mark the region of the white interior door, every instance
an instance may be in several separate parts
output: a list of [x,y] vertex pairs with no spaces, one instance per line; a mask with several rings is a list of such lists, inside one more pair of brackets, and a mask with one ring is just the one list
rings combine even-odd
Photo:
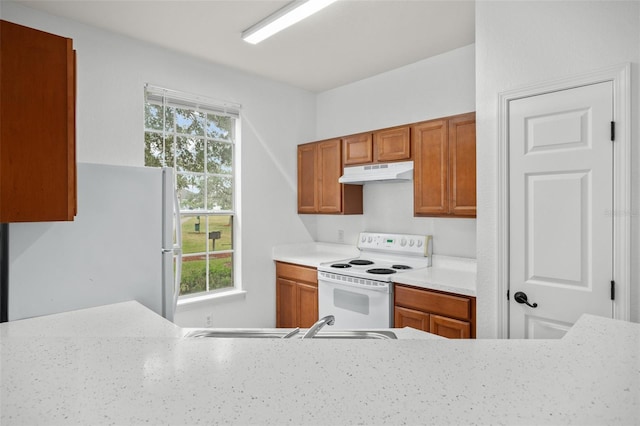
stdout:
[[[559,338],[584,313],[612,317],[613,303],[609,294],[613,271],[613,148],[610,129],[613,118],[613,87],[611,81],[509,101],[509,198],[510,202],[509,325],[510,338]],[[529,304],[518,302],[515,296],[524,292]]]

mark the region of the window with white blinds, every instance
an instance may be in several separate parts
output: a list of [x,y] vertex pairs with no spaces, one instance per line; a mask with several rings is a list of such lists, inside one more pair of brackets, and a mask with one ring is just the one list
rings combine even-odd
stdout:
[[234,248],[234,220],[236,216],[235,200],[237,195],[235,180],[238,139],[240,124],[239,105],[205,98],[172,90],[145,85],[145,165],[155,167],[167,166],[174,168],[181,215],[183,258],[180,296],[199,295],[208,292],[235,288],[234,267],[237,252]]

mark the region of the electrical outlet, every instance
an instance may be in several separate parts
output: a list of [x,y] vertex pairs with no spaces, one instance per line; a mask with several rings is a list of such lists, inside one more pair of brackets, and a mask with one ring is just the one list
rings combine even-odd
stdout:
[[344,243],[344,230],[340,229],[338,231],[338,242],[340,243]]
[[205,324],[207,327],[211,327],[212,325],[212,317],[211,315],[207,315],[205,318]]

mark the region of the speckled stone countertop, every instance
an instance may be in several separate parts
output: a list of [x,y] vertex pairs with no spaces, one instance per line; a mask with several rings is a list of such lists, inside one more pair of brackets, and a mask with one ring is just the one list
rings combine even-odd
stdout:
[[632,425],[640,423],[640,325],[584,315],[562,340],[457,340],[433,339],[377,340],[185,339],[181,330],[132,301],[127,303],[0,325],[1,386],[0,401],[1,425],[192,424],[512,424]]
[[[394,275],[394,282],[428,289],[437,290],[476,297],[476,259],[434,255],[432,267]],[[351,258],[359,256],[359,250],[354,246],[326,243],[303,243],[277,246],[273,248],[272,258],[277,261],[292,263],[317,268],[321,263],[330,262]]]

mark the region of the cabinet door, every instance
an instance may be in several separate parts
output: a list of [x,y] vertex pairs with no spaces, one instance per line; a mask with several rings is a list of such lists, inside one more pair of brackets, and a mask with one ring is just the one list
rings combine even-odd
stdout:
[[72,40],[5,21],[0,21],[0,50],[2,69],[0,75],[0,156],[0,222],[71,221],[76,213],[75,114],[75,53],[72,46]]
[[430,332],[448,338],[470,338],[471,334],[471,324],[466,321],[462,321],[446,317],[431,314],[429,319],[430,325]]
[[318,213],[340,213],[342,210],[342,185],[338,181],[342,173],[341,148],[341,143],[340,139],[337,139],[318,143],[318,191]]
[[349,136],[342,139],[343,151],[344,165],[350,165],[370,163],[373,162],[373,142],[371,133],[362,134]]
[[450,189],[449,210],[453,215],[475,217],[476,213],[476,132],[475,113],[471,113],[449,119],[449,182]]
[[304,328],[308,328],[318,321],[318,293],[317,286],[305,284],[306,283],[297,283],[298,299],[298,326]]
[[277,278],[276,283],[276,327],[292,328],[298,326],[298,321],[297,286],[297,282],[281,278]]
[[412,138],[414,142],[414,215],[448,215],[449,207],[448,184],[448,141],[447,137],[448,129],[446,120],[434,120],[412,126]]
[[376,161],[381,162],[388,161],[411,160],[410,139],[410,126],[403,126],[379,131],[374,133],[374,144],[376,155]]
[[317,169],[317,144],[307,144],[298,146],[298,213],[314,213],[318,211],[318,203],[317,194],[318,190]]
[[409,327],[428,332],[430,329],[429,314],[422,312],[398,306],[395,306],[394,313],[394,327],[397,328]]

